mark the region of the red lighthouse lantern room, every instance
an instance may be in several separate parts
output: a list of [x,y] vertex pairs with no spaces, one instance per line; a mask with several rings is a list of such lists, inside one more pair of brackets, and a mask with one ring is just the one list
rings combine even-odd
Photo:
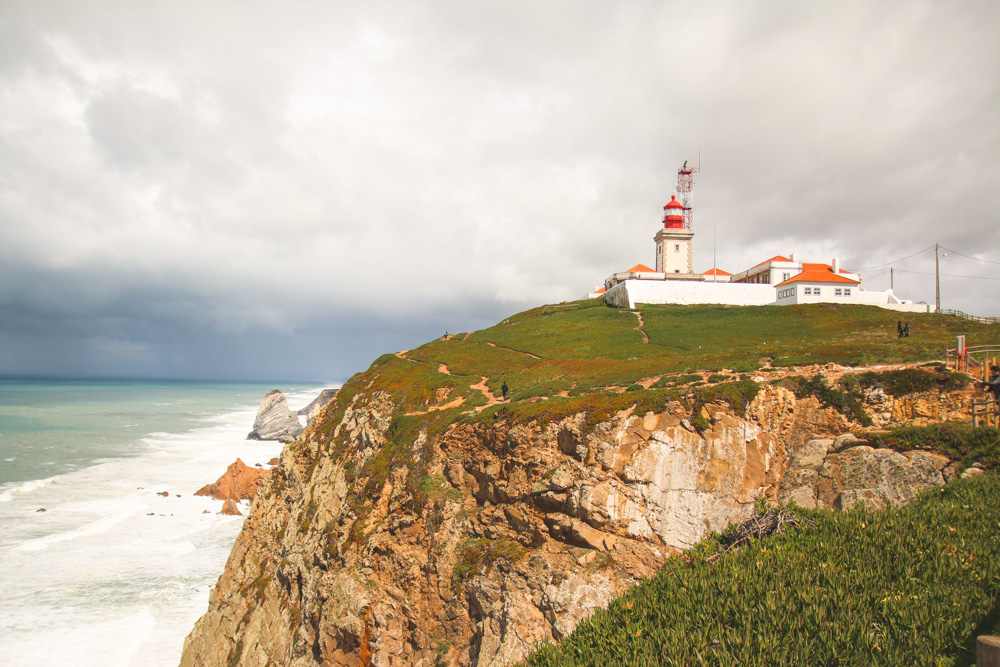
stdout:
[[669,203],[664,206],[665,214],[663,220],[664,227],[670,229],[682,229],[684,225],[684,219],[683,214],[684,208],[682,204],[676,200],[676,196],[672,195]]

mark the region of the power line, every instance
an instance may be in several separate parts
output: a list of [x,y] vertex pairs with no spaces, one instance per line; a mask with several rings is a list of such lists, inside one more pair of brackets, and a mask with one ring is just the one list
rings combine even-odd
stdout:
[[947,248],[941,246],[940,247],[947,252],[967,258],[983,262],[1000,265],[1000,262],[974,257],[969,256]]
[[[971,279],[990,280],[1000,280],[1000,278],[994,277],[971,276],[967,276],[951,274],[945,274],[943,273],[939,276],[946,277],[954,277]],[[914,271],[899,269],[895,269],[896,272],[905,273],[925,275],[937,275],[933,272],[926,272]]]
[[858,273],[864,271],[886,267],[896,263],[904,261],[928,251],[934,249],[934,245],[911,255],[903,258],[879,265],[857,269],[853,272]]

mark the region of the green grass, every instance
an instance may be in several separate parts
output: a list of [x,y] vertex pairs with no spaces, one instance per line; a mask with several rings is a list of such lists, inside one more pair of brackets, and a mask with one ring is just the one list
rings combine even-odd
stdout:
[[[507,381],[512,401],[553,396],[565,390],[580,394],[612,387],[625,388],[649,377],[665,376],[654,388],[668,386],[670,377],[702,371],[719,375],[720,368],[740,372],[756,371],[768,356],[776,367],[836,362],[849,365],[924,361],[942,358],[946,348],[953,347],[959,333],[978,343],[1000,342],[1000,329],[993,325],[970,322],[951,316],[925,314],[909,317],[911,338],[898,339],[895,327],[900,314],[874,307],[821,304],[784,307],[666,306],[641,306],[649,343],[644,343],[633,312],[603,306],[597,299],[532,309],[468,336],[434,341],[406,353],[412,361],[383,356],[368,372],[379,377],[377,384],[403,399],[408,410],[424,409],[433,402],[434,388],[448,385],[458,395],[471,396],[467,385],[486,375],[491,392],[498,395],[501,383]],[[440,363],[446,364],[452,376],[436,372]]]
[[988,473],[976,479],[962,480],[926,493],[903,508],[878,512],[861,509],[844,513],[825,511],[801,512],[816,524],[816,529],[762,539],[713,560],[718,545],[714,536],[683,556],[671,558],[654,578],[642,583],[582,624],[560,645],[543,647],[526,661],[532,666],[586,665],[968,665],[974,657],[976,635],[995,630],[1000,603],[1000,476]]

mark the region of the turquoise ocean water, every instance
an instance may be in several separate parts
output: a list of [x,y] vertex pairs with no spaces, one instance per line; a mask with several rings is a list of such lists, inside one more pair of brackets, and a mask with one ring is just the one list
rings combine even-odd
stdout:
[[208,594],[221,572],[243,518],[220,515],[221,502],[193,496],[194,491],[218,478],[238,456],[253,467],[281,454],[281,443],[246,441],[262,396],[275,387],[283,389],[293,410],[306,406],[322,387],[174,382],[69,382],[0,380],[0,648],[0,665],[177,665],[185,636],[207,607]]

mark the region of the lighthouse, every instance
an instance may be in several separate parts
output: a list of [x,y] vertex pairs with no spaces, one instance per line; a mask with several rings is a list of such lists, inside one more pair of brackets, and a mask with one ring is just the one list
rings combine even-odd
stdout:
[[672,194],[671,201],[664,206],[663,228],[658,231],[654,237],[654,241],[656,245],[656,271],[665,274],[692,274],[692,256],[691,243],[693,235],[693,231],[685,226],[685,208],[683,204],[677,201],[676,196]]

